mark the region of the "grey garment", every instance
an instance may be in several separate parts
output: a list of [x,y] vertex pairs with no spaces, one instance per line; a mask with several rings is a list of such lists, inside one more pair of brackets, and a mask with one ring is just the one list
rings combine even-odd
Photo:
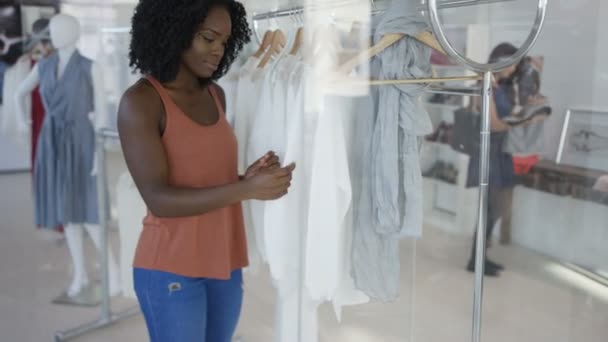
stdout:
[[[419,138],[432,132],[432,124],[425,108],[420,100],[426,86],[422,84],[380,86],[378,93],[377,121],[375,125],[372,142],[372,175],[373,179],[372,192],[374,203],[373,214],[375,227],[379,234],[398,236],[420,236],[422,228],[422,180],[419,162]],[[408,35],[374,57],[371,73],[382,80],[392,80],[430,77],[432,73],[430,58],[432,52],[430,48],[411,37],[429,29],[427,22],[417,9],[418,0],[394,0],[376,27],[374,34],[374,42],[378,42],[384,35],[392,33],[402,33]]]
[[53,228],[59,225],[72,223],[98,224],[96,179],[91,174],[95,148],[95,139],[94,130],[88,114],[93,111],[94,98],[93,85],[91,72],[92,62],[75,51],[68,62],[63,76],[57,80],[57,73],[59,58],[57,54],[41,60],[38,65],[40,77],[40,92],[46,113],[38,142],[38,150],[35,162],[34,177],[35,215],[36,224],[42,227]]
[[[361,174],[353,175],[353,192],[354,218],[352,262],[352,274],[356,287],[374,300],[386,302],[395,300],[399,295],[400,281],[399,238],[405,236],[420,237],[422,229],[423,208],[422,191],[422,179],[419,157],[419,139],[432,131],[431,121],[419,98],[426,86],[422,85],[388,85],[372,88],[372,104],[367,122],[362,116],[357,125],[357,135],[360,139],[362,160],[359,166]],[[404,37],[372,59],[370,68],[371,76],[383,80],[410,79],[431,76],[430,48],[410,37]],[[414,36],[428,29],[428,25],[416,9],[418,1],[414,0],[394,1],[375,27],[374,42],[378,42],[387,33],[401,33]]]
[[[357,137],[350,146],[356,153],[351,153],[350,171],[352,183],[353,227],[353,237],[351,273],[357,289],[363,292],[372,299],[386,302],[394,300],[398,297],[400,288],[399,239],[389,236],[378,234],[374,228],[372,213],[372,180],[371,176],[372,168],[370,164],[371,156],[371,141],[377,114],[372,101],[378,98],[374,96],[373,98],[356,99],[352,115],[353,122],[353,136]],[[376,92],[377,88],[371,91]]]
[[544,142],[543,138],[544,126],[544,122],[536,122],[524,127],[512,127],[508,132],[503,147],[504,152],[517,156],[518,155],[523,155],[542,154],[544,150]]

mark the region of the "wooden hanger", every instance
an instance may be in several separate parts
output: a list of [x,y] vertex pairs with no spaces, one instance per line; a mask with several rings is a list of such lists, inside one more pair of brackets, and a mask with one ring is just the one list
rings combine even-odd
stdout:
[[267,49],[271,43],[274,31],[267,30],[264,34],[262,41],[258,49],[255,53],[254,56],[258,58],[262,57],[262,56]]
[[[385,34],[378,43],[366,50],[358,54],[341,65],[338,70],[338,73],[349,74],[355,67],[377,55],[404,37],[407,34],[399,33]],[[446,55],[445,51],[441,47],[441,46],[432,33],[425,31],[413,38],[419,41],[437,51],[445,55]]]
[[301,28],[298,28],[292,48],[289,53],[291,55],[297,55],[303,43],[304,37],[304,31],[303,27],[299,27]]
[[273,32],[270,47],[266,52],[262,59],[258,65],[258,68],[264,68],[273,56],[281,52],[285,45],[287,39],[285,35],[281,30],[278,29]]

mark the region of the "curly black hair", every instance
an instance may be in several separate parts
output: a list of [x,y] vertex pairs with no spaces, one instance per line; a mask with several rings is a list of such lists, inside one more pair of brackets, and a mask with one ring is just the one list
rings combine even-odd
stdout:
[[[176,78],[182,55],[191,46],[198,26],[206,17],[210,9],[215,6],[224,6],[230,13],[232,24],[231,35],[226,45],[224,55],[217,70],[212,75],[211,80],[217,80],[229,71],[230,66],[244,46],[250,41],[251,33],[246,17],[246,12],[242,4],[234,0],[140,0],[132,18],[132,36],[129,55],[130,65],[136,71],[150,75],[162,82],[169,82]],[[210,79],[200,79],[202,85]]]

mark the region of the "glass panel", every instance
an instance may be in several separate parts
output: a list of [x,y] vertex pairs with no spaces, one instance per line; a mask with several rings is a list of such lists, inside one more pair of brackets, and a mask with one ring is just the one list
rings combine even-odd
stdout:
[[[608,70],[604,62],[608,47],[600,32],[606,29],[604,17],[608,12],[608,5],[602,1],[550,1],[544,32],[530,54],[533,59],[525,61],[514,75],[512,87],[505,85],[504,89],[514,89],[513,103],[521,105],[524,116],[535,102],[529,96],[544,96],[553,113],[547,119],[524,128],[511,128],[502,149],[512,155],[518,175],[515,185],[501,189],[506,195],[497,207],[503,206],[488,253],[489,257],[506,267],[497,279],[488,279],[484,298],[483,341],[604,341],[608,332],[608,288],[601,272],[608,267],[607,241],[608,234],[606,193],[594,187],[602,175],[608,174],[608,116],[604,94],[608,84],[605,76]],[[506,42],[519,46],[527,34],[536,2],[519,0],[489,7],[490,22],[487,54],[499,43]],[[535,160],[536,155],[540,160],[528,171],[528,166]],[[490,174],[501,172],[495,169]]]
[[[520,77],[513,80],[497,75],[497,88],[506,87],[493,97],[500,115],[533,110],[525,93],[546,95],[552,113],[547,119],[521,129],[514,129],[499,139],[494,132],[490,174],[490,222],[493,229],[489,241],[488,258],[506,267],[500,271],[488,264],[483,309],[483,341],[603,341],[608,334],[608,294],[606,278],[608,274],[608,211],[607,166],[608,116],[606,107],[608,45],[601,36],[608,28],[603,16],[608,14],[608,4],[598,0],[580,1],[551,1],[545,28],[529,59],[516,72]],[[398,298],[385,303],[378,301],[343,307],[339,320],[332,302],[318,305],[306,295],[307,282],[302,259],[293,267],[290,274],[297,284],[286,300],[266,265],[256,264],[246,272],[244,306],[238,334],[245,342],[278,340],[280,331],[294,331],[301,341],[386,341],[471,341],[473,295],[473,273],[468,271],[478,213],[478,158],[475,151],[478,129],[462,142],[472,149],[457,144],[457,112],[462,109],[478,121],[479,101],[466,96],[426,91],[422,98],[433,128],[420,144],[424,222],[422,238],[399,238]],[[445,10],[440,11],[450,40],[465,55],[480,62],[487,62],[494,47],[505,41],[519,47],[528,35],[537,3],[532,0],[518,0],[505,3]],[[64,12],[73,13],[86,23],[82,49],[104,61],[111,107],[128,81],[116,76],[125,73],[127,33],[98,32],[101,26],[121,27],[128,24],[126,13],[64,5]],[[311,29],[306,32],[309,40],[328,38],[333,33],[342,38],[353,32],[339,10],[329,10],[322,20],[311,27],[333,24],[336,32]],[[283,29],[290,43],[305,17],[288,17],[259,21],[255,29],[260,40],[266,30]],[[472,74],[435,53],[432,58],[437,78]],[[353,118],[365,104],[357,99],[337,108]],[[337,58],[342,62],[369,45],[359,40],[351,50]],[[477,88],[477,81],[444,84],[460,88]],[[259,42],[254,40],[243,55],[249,56],[258,49]],[[351,181],[371,181],[350,169]],[[301,254],[307,246],[296,244],[288,253]],[[386,8],[386,1],[376,1],[370,10]],[[376,77],[372,70],[364,70],[359,77]],[[518,174],[512,182],[504,179],[506,172]],[[258,12],[271,9],[254,2]],[[238,70],[246,58],[241,57],[233,70]],[[231,104],[229,87],[225,86],[229,109]],[[342,241],[352,241],[352,236],[345,234]],[[507,184],[495,185],[496,177]],[[220,82],[231,82],[229,75]],[[508,157],[500,151],[512,151]],[[118,157],[113,163],[122,165]]]

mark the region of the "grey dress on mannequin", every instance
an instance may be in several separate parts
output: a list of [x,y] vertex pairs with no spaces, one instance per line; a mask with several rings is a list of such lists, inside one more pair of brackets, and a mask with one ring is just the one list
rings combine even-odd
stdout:
[[62,224],[74,223],[79,224],[98,224],[96,182],[91,173],[94,159],[95,143],[94,129],[88,115],[94,110],[94,96],[91,72],[92,61],[84,57],[76,50],[69,60],[63,75],[58,80],[57,73],[59,58],[56,54],[42,60],[38,63],[40,78],[40,92],[46,113],[38,144],[38,153],[35,161],[34,180],[35,214],[36,224],[42,227],[52,228]]

